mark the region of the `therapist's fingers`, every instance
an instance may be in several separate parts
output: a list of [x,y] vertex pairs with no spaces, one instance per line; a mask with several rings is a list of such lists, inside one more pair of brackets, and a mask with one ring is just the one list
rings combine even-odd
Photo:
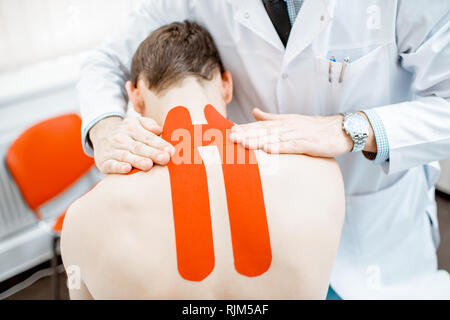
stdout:
[[127,150],[117,150],[113,153],[112,157],[114,161],[115,160],[122,163],[128,163],[134,168],[144,171],[148,171],[152,168],[154,164],[152,160],[148,158],[139,156],[134,154],[131,152]]
[[166,165],[169,161],[171,156],[174,152],[173,146],[160,137],[161,129],[159,125],[153,120],[146,118],[129,118],[125,119],[115,118],[106,118],[93,127],[90,132],[90,137],[93,145],[95,162],[100,171],[106,174],[121,174],[130,172],[133,167],[145,171],[150,170],[154,164]]
[[139,121],[143,128],[144,128],[147,130],[152,132],[157,135],[161,135],[163,130],[163,128],[157,124],[155,120],[145,117],[141,117],[140,116]]
[[[296,151],[303,151],[301,150],[296,150],[300,147],[295,144],[299,144],[301,140],[301,148],[305,146],[306,141],[302,141],[306,137],[301,130],[287,130],[285,131],[277,132],[273,132],[269,134],[265,135],[266,134],[251,136],[247,136],[243,138],[238,139],[237,143],[239,143],[243,146],[249,149],[263,149],[265,145],[271,144],[272,145],[280,143],[286,143],[290,142],[292,144],[283,144],[283,152],[285,147],[289,147],[289,152]],[[307,145],[310,146],[311,144]]]
[[279,121],[257,121],[259,122],[254,122],[240,125],[236,125],[231,128],[231,132],[236,133],[242,133],[254,131],[264,129],[274,128],[278,128],[283,124]]
[[105,161],[99,165],[99,169],[102,173],[107,174],[126,174],[130,172],[132,168],[132,166],[128,163],[126,163],[115,160],[110,159]]
[[[166,165],[170,161],[171,153],[168,151],[160,150],[164,148],[162,147],[159,149],[150,146],[143,142],[134,139],[139,135],[134,132],[129,136],[125,135],[120,138],[116,140],[115,151],[120,150],[124,150],[130,152],[134,155],[141,157],[140,159],[132,157],[126,159],[134,159],[134,163],[132,163],[134,167],[145,171],[151,169],[154,163],[162,165]],[[156,136],[152,133],[148,132],[144,132],[140,138],[141,140],[145,140],[149,143],[154,145],[158,145],[158,143],[153,141],[163,140],[160,137]],[[114,155],[115,159],[127,162],[126,160],[117,159],[117,151]],[[133,164],[139,165],[137,167]],[[144,129],[141,130],[145,131]]]
[[278,154],[306,154],[314,156],[314,151],[310,142],[303,140],[290,140],[290,141],[275,143],[269,143],[264,145],[262,149],[267,153]]
[[262,149],[264,145],[269,144],[276,143],[280,142],[280,138],[279,135],[265,135],[263,136],[251,137],[243,139],[237,139],[240,140],[235,142],[240,144],[244,147],[253,150],[258,149]]
[[236,125],[232,127],[231,131],[234,133],[244,133],[248,135],[254,136],[259,133],[256,132],[266,129],[270,129],[275,128],[281,129],[285,124],[285,120],[292,118],[292,115],[282,115],[266,113],[258,109],[254,109],[253,114],[257,122],[250,123],[241,125]]
[[[162,128],[152,119],[143,117],[136,119],[129,118],[131,119],[125,119],[124,122],[127,125],[126,132],[130,137],[137,141],[145,144],[153,148],[158,150],[163,153],[167,153],[169,157],[174,154],[174,147],[169,143],[164,140],[159,136],[162,132]],[[152,161],[158,162],[157,159],[152,157]],[[131,147],[125,149],[131,149]]]
[[253,139],[260,139],[264,137],[278,135],[283,132],[290,129],[286,126],[283,126],[281,122],[277,121],[263,121],[259,122],[238,126],[240,127],[233,127],[230,136],[230,140],[236,143],[241,143],[246,140]]
[[249,142],[259,141],[259,143],[265,143],[275,141],[277,142],[280,137],[294,130],[294,129],[288,126],[284,126],[277,122],[269,123],[271,124],[265,126],[266,122],[260,122],[260,124],[258,125],[247,127],[241,130],[231,132],[230,136],[230,140],[233,142],[245,145]]
[[171,153],[169,152],[162,152],[159,150],[137,141],[132,141],[129,146],[129,148],[133,154],[142,157],[151,159],[156,163],[161,165],[165,165],[170,161]]
[[276,120],[289,118],[291,115],[274,114],[265,112],[258,108],[254,108],[256,109],[253,109],[252,113],[254,117],[257,121],[261,121]]
[[[139,128],[131,133],[131,137],[136,141],[144,144],[165,154],[170,158],[175,152],[175,148],[171,144],[160,137],[142,128]],[[159,163],[157,159],[153,157],[153,153],[151,158]],[[139,149],[137,154],[142,154]],[[160,156],[161,154],[155,155]],[[169,161],[167,160],[165,164]]]

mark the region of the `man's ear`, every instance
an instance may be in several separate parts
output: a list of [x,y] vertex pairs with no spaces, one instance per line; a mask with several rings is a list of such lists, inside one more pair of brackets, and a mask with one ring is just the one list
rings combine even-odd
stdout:
[[225,103],[228,104],[230,103],[233,97],[233,82],[231,73],[229,71],[225,71],[222,75],[222,93]]
[[126,84],[126,90],[129,98],[133,105],[136,112],[142,115],[144,113],[145,107],[144,99],[143,99],[139,89],[134,87],[134,86],[130,80]]

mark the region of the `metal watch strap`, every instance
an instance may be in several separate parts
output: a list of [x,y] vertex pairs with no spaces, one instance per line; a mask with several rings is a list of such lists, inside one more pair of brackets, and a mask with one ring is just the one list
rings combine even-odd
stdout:
[[351,113],[347,112],[342,115],[344,115],[343,128],[346,133],[349,134],[352,139],[354,143],[354,148],[353,146],[352,152],[358,152],[363,150],[365,146],[368,136],[368,134],[363,132],[359,133],[360,132],[349,132],[345,127],[345,123],[348,119],[349,118],[354,116],[356,117],[360,117],[366,121],[367,121],[363,116],[357,113]]

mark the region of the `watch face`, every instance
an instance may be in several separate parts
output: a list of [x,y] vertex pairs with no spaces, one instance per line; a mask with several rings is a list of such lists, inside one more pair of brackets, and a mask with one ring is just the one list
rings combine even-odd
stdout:
[[367,120],[361,115],[358,114],[348,117],[344,123],[344,128],[352,137],[357,136],[361,138],[363,138],[368,135],[368,125]]

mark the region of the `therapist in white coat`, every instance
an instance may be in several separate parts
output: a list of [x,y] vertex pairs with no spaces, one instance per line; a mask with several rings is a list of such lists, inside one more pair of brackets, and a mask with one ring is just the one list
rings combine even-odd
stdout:
[[[269,152],[295,153],[337,158],[345,180],[347,210],[343,233],[331,280],[331,286],[343,299],[387,298],[450,298],[450,280],[447,271],[438,271],[436,249],[439,242],[438,224],[434,196],[434,184],[439,174],[437,160],[450,157],[450,4],[448,0],[423,1],[417,0],[245,0],[147,0],[132,14],[126,26],[91,55],[83,67],[78,87],[80,93],[85,151],[94,156],[98,167],[105,173],[126,173],[134,167],[148,171],[154,163],[166,164],[170,157],[171,147],[160,138],[161,128],[151,119],[125,119],[127,102],[125,84],[129,79],[131,59],[139,44],[155,29],[166,24],[187,19],[200,23],[210,31],[219,49],[226,68],[233,74],[235,85],[234,102],[228,109],[230,119],[238,123],[248,123],[255,118],[261,122],[236,127],[233,139],[252,148],[261,148]],[[276,128],[278,134],[267,141],[264,131],[256,128]]]

